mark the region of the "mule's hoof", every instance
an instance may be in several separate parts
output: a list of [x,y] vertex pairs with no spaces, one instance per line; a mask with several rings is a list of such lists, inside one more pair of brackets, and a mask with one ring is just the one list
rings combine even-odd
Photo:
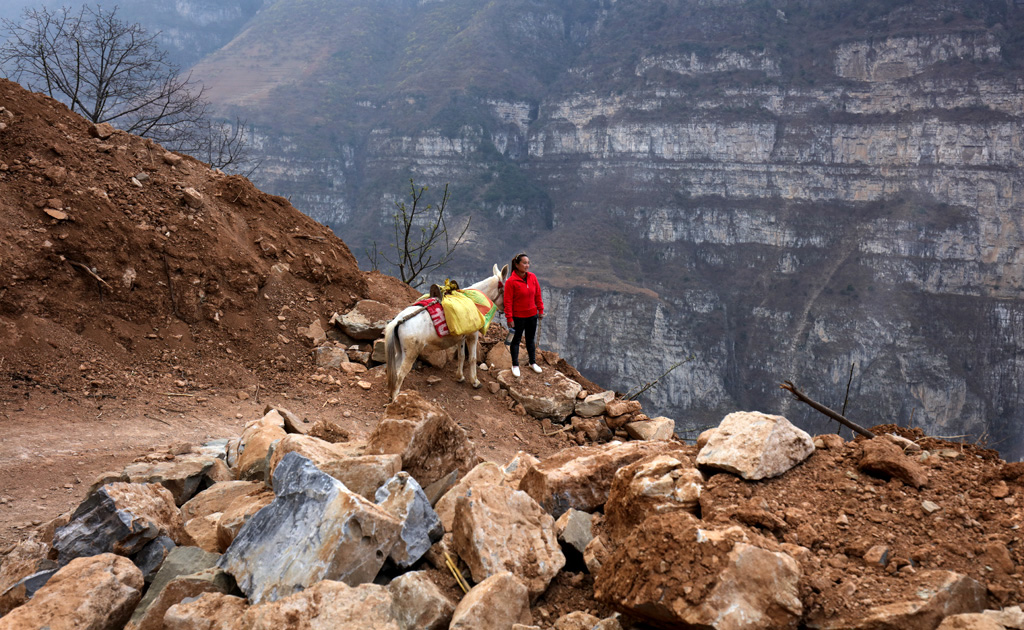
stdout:
[[475,381],[472,386],[474,389],[478,389],[482,387],[482,383],[479,381]]
[[459,383],[465,382],[466,378],[464,376],[457,379],[456,382]]

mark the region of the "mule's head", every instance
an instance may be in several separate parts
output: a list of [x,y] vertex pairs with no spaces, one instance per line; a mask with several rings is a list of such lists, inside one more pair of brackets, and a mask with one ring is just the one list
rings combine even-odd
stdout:
[[509,265],[505,265],[499,270],[498,266],[495,264],[492,271],[492,277],[488,279],[488,289],[491,289],[491,285],[494,284],[493,291],[493,295],[490,290],[484,291],[495,304],[499,310],[503,311],[503,287],[510,274],[510,270]]

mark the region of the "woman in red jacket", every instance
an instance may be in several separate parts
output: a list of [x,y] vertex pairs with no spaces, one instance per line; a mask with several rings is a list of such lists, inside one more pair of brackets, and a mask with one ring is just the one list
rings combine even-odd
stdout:
[[520,378],[520,371],[518,358],[520,341],[525,333],[527,350],[530,366],[536,374],[543,371],[536,363],[536,336],[538,321],[545,316],[540,286],[535,274],[529,272],[530,260],[524,252],[515,256],[512,261],[512,273],[504,286],[504,309],[508,327],[514,331],[510,347],[513,377]]

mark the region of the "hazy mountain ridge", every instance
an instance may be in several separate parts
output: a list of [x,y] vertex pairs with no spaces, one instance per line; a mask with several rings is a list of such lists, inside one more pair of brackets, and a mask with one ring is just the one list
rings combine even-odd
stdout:
[[[603,382],[623,389],[653,379],[683,357],[695,357],[650,393],[650,401],[687,427],[716,422],[724,408],[790,409],[775,386],[790,377],[830,404],[841,406],[851,364],[855,364],[850,413],[918,424],[939,432],[987,433],[994,441],[1013,436],[1020,403],[1024,311],[1018,303],[1022,270],[1020,204],[1024,82],[1020,81],[1022,8],[1003,2],[708,2],[698,3],[526,2],[336,3],[307,29],[316,4],[287,0],[260,13],[237,40],[196,67],[197,76],[223,86],[234,76],[256,96],[229,86],[214,94],[227,110],[248,116],[267,159],[259,182],[338,231],[357,251],[388,238],[382,227],[411,177],[435,186],[451,181],[454,210],[472,218],[473,240],[450,275],[467,277],[524,247],[533,254],[556,309],[543,339]],[[252,84],[244,61],[258,59],[262,79]],[[255,54],[287,43],[302,54]],[[274,40],[276,33],[303,33],[303,39]]]

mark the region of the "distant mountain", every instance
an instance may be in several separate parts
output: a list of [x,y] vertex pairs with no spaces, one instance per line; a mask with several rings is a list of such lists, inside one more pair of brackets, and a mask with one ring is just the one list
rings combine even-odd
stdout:
[[692,357],[647,393],[648,404],[676,418],[680,431],[717,423],[723,412],[739,408],[784,412],[803,424],[823,424],[814,413],[792,405],[776,387],[789,377],[826,404],[843,407],[852,367],[848,414],[865,422],[912,422],[934,433],[985,436],[1012,458],[1022,454],[1018,427],[1024,413],[1023,213],[1024,6],[1002,0],[709,0],[702,1],[410,0],[279,0],[256,13],[230,43],[202,60],[194,69],[224,113],[247,116],[265,160],[258,182],[332,228],[357,252],[388,243],[387,223],[411,176],[435,189],[450,181],[453,208],[474,237],[449,274],[466,279],[525,248],[546,287],[551,314],[544,322],[543,343],[569,356],[591,378],[623,390],[657,379],[671,364]]

